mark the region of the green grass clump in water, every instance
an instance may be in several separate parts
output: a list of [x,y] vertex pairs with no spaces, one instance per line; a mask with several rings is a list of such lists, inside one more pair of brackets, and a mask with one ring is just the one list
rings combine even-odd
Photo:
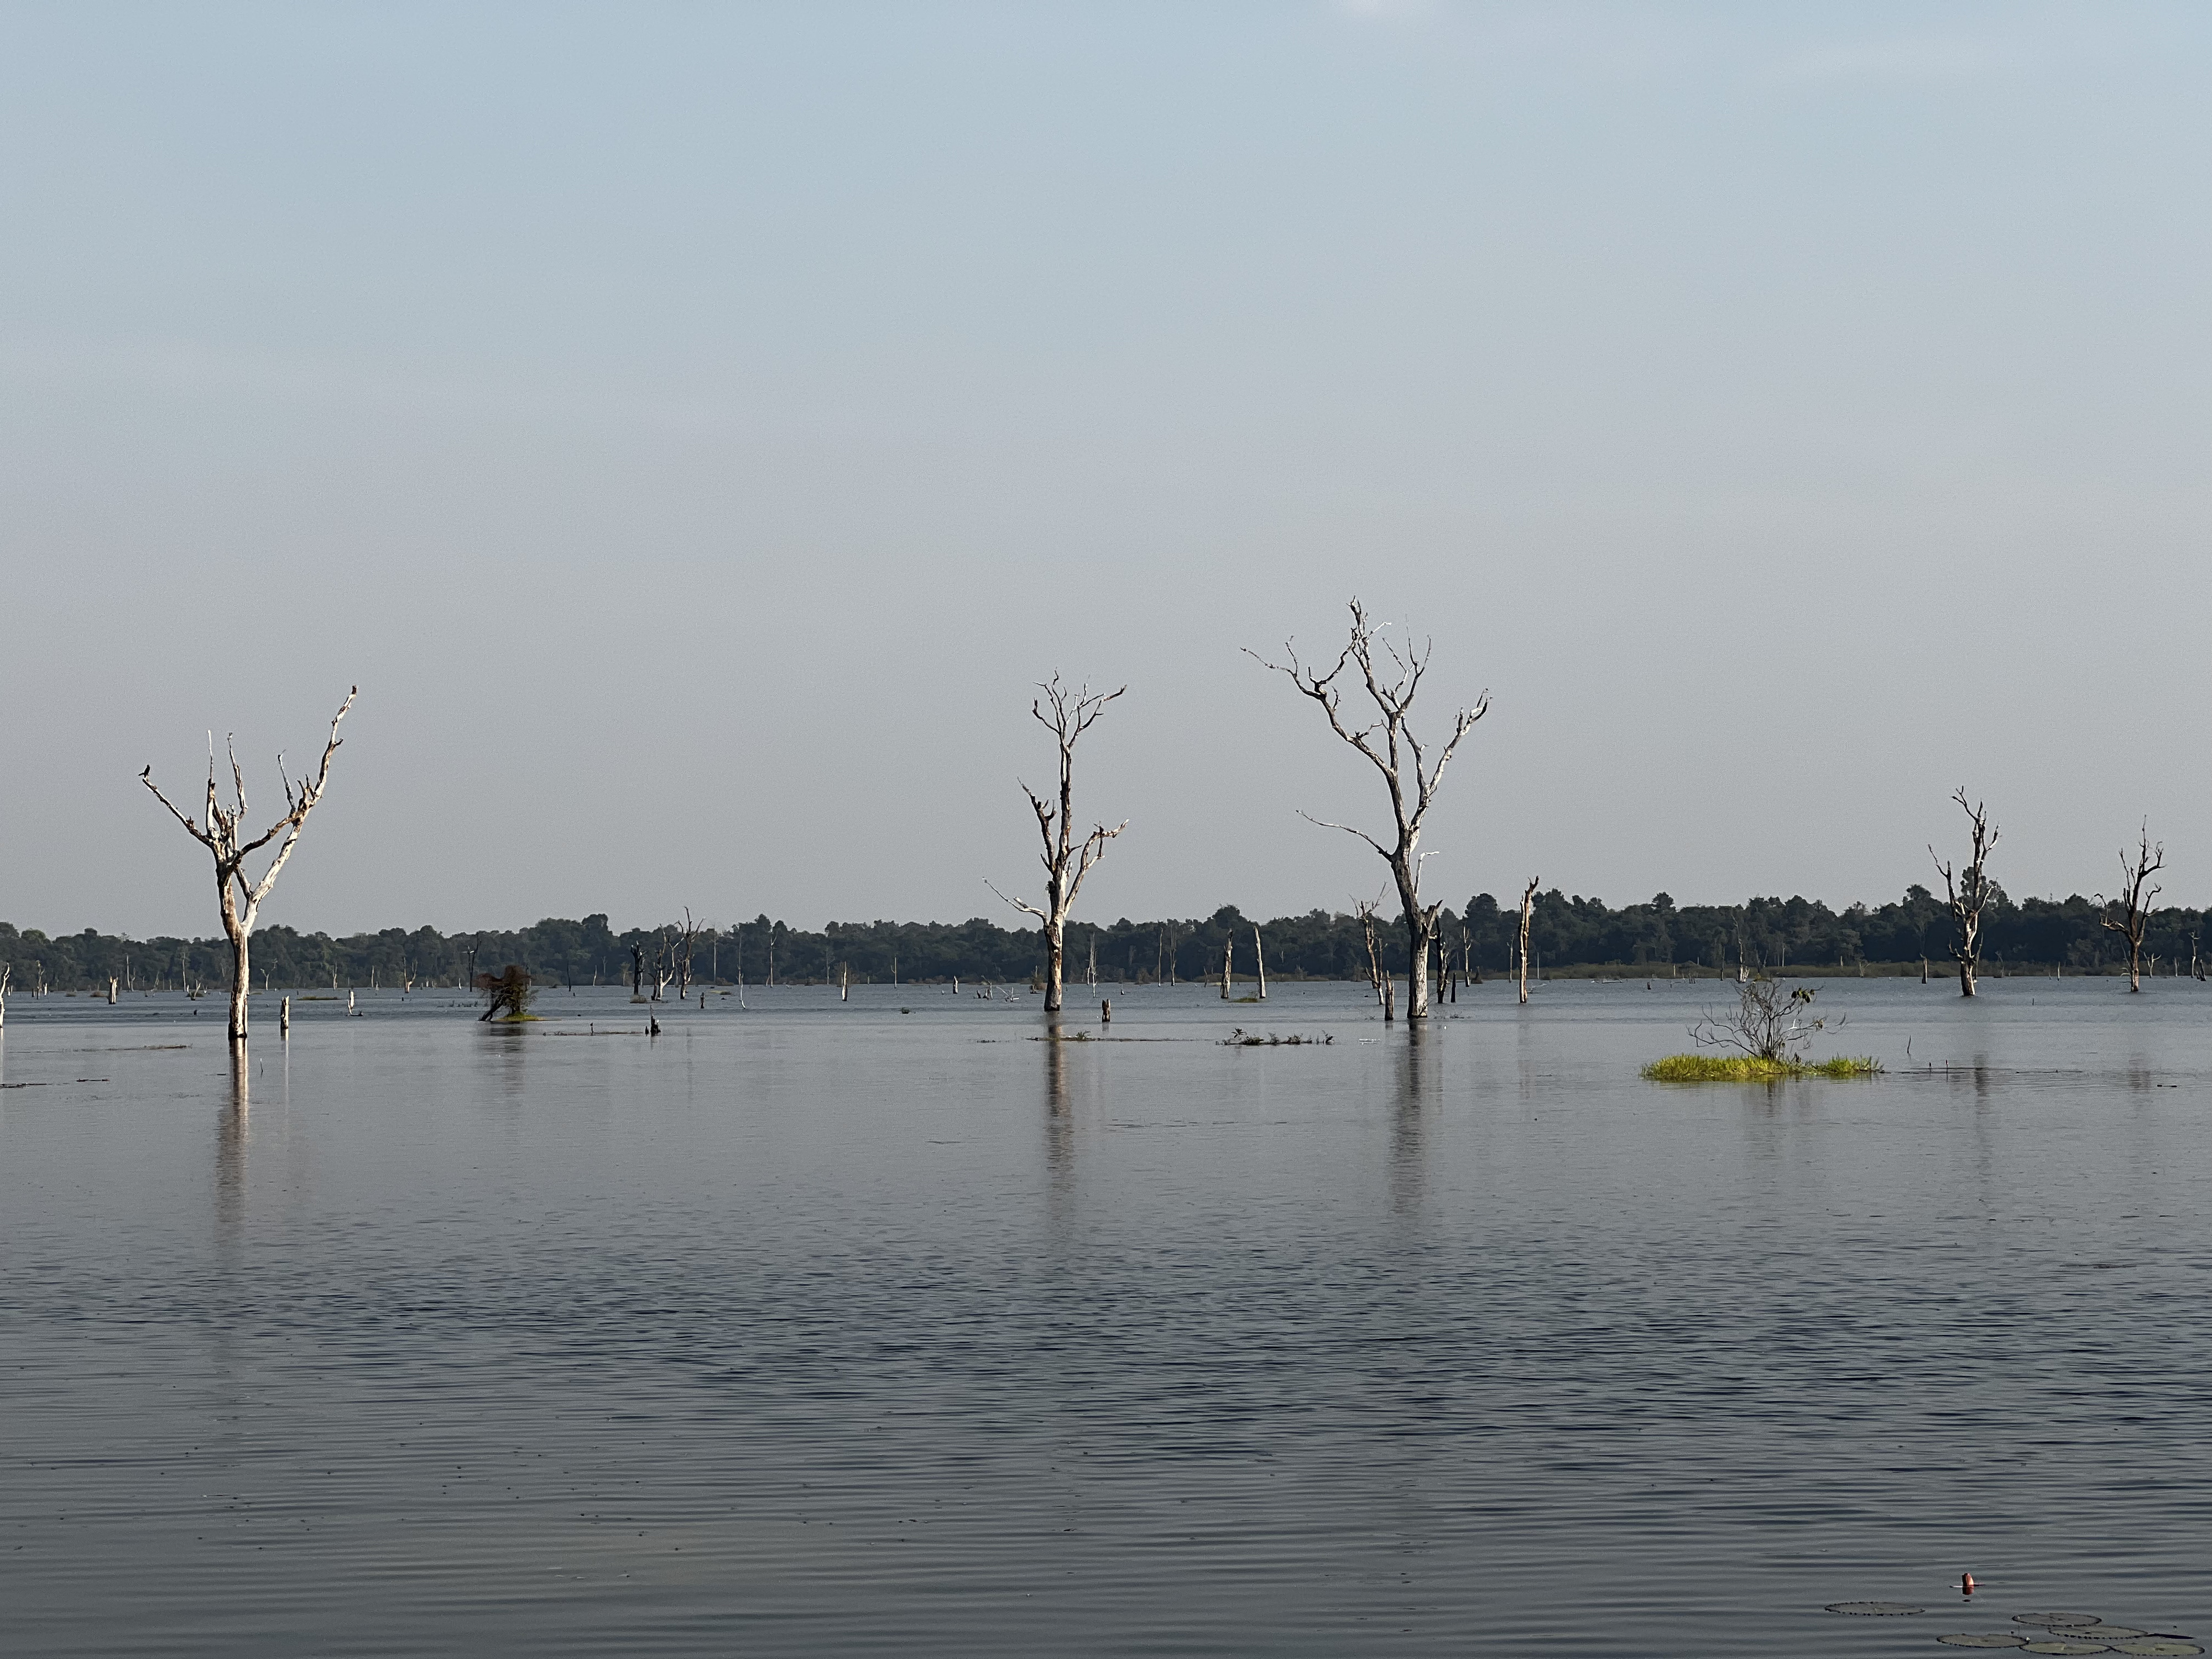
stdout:
[[1870,1056],[1838,1056],[1803,1068],[1808,1074],[1841,1079],[1869,1077],[1881,1073],[1883,1068],[1875,1058]]
[[1644,1066],[1641,1074],[1647,1080],[1669,1082],[1764,1082],[1814,1076],[1838,1079],[1865,1077],[1878,1073],[1882,1068],[1874,1058],[1839,1056],[1820,1063],[1765,1060],[1749,1056],[1685,1053],[1669,1056]]

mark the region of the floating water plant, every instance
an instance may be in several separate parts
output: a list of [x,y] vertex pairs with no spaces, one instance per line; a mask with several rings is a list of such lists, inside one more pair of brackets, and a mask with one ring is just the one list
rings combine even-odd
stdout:
[[1333,1035],[1309,1036],[1294,1033],[1284,1036],[1271,1032],[1264,1035],[1247,1032],[1241,1027],[1233,1029],[1230,1036],[1221,1041],[1220,1046],[1252,1047],[1327,1045],[1333,1043]]
[[2076,1656],[2101,1653],[2166,1656],[2176,1659],[2204,1653],[2203,1648],[2184,1635],[2105,1624],[2094,1616],[2071,1613],[2031,1613],[2014,1616],[2014,1623],[2029,1628],[2024,1632],[1963,1633],[1940,1637],[1938,1642],[1948,1646],[2011,1649],[2036,1655]]
[[[1948,1647],[2011,1650],[2027,1654],[2074,1656],[2107,1653],[2142,1656],[2146,1659],[2185,1659],[2205,1653],[2205,1648],[2183,1634],[2104,1624],[2097,1616],[2075,1613],[2045,1612],[2014,1614],[2012,1622],[2021,1630],[1944,1634],[1935,1639]],[[1920,1613],[1925,1609],[1911,1604],[1869,1601],[1827,1604],[1826,1611],[1856,1616],[1898,1616]]]
[[[1705,1054],[1683,1054],[1668,1056],[1642,1067],[1642,1077],[1656,1082],[1764,1082],[1816,1076],[1834,1079],[1863,1078],[1879,1073],[1883,1068],[1872,1056],[1840,1056],[1816,1063],[1790,1060],[1765,1060],[1755,1056]],[[1832,1610],[1844,1611],[1843,1603]]]
[[1828,1604],[1825,1610],[1833,1613],[1856,1616],[1900,1616],[1923,1613],[1925,1610],[1923,1607],[1899,1602],[1869,1601]]

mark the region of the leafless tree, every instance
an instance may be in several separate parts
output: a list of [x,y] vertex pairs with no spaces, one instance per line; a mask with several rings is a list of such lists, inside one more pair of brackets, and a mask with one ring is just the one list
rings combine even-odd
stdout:
[[678,977],[681,934],[673,924],[661,926],[654,933],[652,957],[652,973],[655,987],[650,1000],[654,1002],[663,1001],[667,987]]
[[1042,842],[1041,860],[1047,873],[1046,902],[1042,908],[992,889],[1002,900],[1040,921],[1047,940],[1046,1012],[1059,1012],[1063,1005],[1064,936],[1066,920],[1084,879],[1101,858],[1106,843],[1126,830],[1127,820],[1110,830],[1099,823],[1079,842],[1073,836],[1073,757],[1076,744],[1100,716],[1106,706],[1126,692],[1126,686],[1105,694],[1091,694],[1086,686],[1069,691],[1056,672],[1032,705],[1032,716],[1054,734],[1057,750],[1059,787],[1056,799],[1021,785],[1035,814]]
[[[1247,650],[1261,665],[1287,676],[1298,691],[1321,707],[1334,734],[1369,760],[1386,782],[1395,827],[1388,844],[1352,826],[1310,818],[1311,822],[1357,836],[1383,858],[1398,888],[1409,945],[1407,1018],[1424,1019],[1429,1012],[1430,966],[1442,905],[1420,902],[1419,840],[1439,780],[1459,744],[1488,708],[1487,691],[1455,717],[1452,733],[1431,765],[1411,726],[1411,712],[1431,656],[1431,642],[1408,643],[1403,650],[1390,643],[1356,598],[1350,602],[1350,640],[1335,664],[1326,674],[1303,665],[1290,641],[1285,642],[1286,664],[1272,663]],[[1343,682],[1347,668],[1355,668],[1373,715],[1345,714]]]
[[1376,930],[1376,915],[1380,904],[1379,900],[1358,902],[1356,910],[1361,927],[1370,972],[1370,983],[1382,1008],[1385,1024],[1395,1023],[1395,1012],[1393,981],[1382,964]]
[[1786,992],[1762,973],[1739,982],[1738,1007],[1716,1014],[1709,1010],[1689,1033],[1700,1046],[1728,1048],[1752,1059],[1779,1064],[1790,1063],[1795,1051],[1825,1028],[1826,1020],[1808,1014],[1816,992],[1802,985]]
[[1528,970],[1533,902],[1540,886],[1540,878],[1531,878],[1526,884],[1521,902],[1518,939],[1518,1000],[1523,1005],[1528,1000]]
[[688,1001],[696,944],[705,924],[694,920],[689,908],[685,906],[683,922],[671,925],[675,936],[672,945],[672,967],[678,981],[680,998]]
[[2118,856],[2124,880],[2118,896],[2108,901],[2100,893],[2100,926],[2124,936],[2129,946],[2130,993],[2140,992],[2142,947],[2150,914],[2150,901],[2163,890],[2160,885],[2145,886],[2150,875],[2163,867],[2163,842],[2154,845],[2148,841],[2146,820],[2142,827],[2138,849],[2132,860],[2124,848]]
[[1971,857],[1966,867],[1954,877],[1954,866],[1936,855],[1931,845],[1929,850],[1946,884],[1948,905],[1954,924],[1954,955],[1959,964],[1961,994],[1968,998],[1977,994],[1977,979],[1981,946],[1982,912],[1996,891],[1985,873],[1986,855],[1998,840],[1998,829],[1989,820],[1984,803],[1970,803],[1962,785],[1952,798],[1969,817],[1971,830]]
[[4,1028],[6,1006],[6,998],[12,970],[12,963],[0,963],[0,1028]]
[[[337,728],[358,694],[354,687],[332,720],[327,743],[314,775],[295,782],[284,774],[281,752],[276,763],[289,809],[267,831],[249,840],[240,838],[248,808],[240,768],[227,740],[234,799],[228,806],[218,799],[216,768],[211,749],[204,800],[204,825],[179,810],[152,781],[150,765],[140,774],[143,784],[212,855],[223,926],[233,951],[233,969],[228,1037],[234,1043],[246,1041],[248,1034],[249,941],[258,910],[294,849],[306,819],[324,794],[334,752],[341,744]],[[245,868],[247,859],[274,842],[277,844],[270,863],[258,878],[249,878]]]

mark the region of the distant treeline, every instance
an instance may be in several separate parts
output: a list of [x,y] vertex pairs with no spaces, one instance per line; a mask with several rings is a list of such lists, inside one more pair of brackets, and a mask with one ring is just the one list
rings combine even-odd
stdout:
[[[1668,895],[1620,908],[1554,890],[1536,898],[1531,933],[1534,970],[1621,969],[1650,972],[1732,970],[1735,965],[1831,971],[1947,960],[1953,933],[1944,904],[1917,884],[1899,902],[1840,910],[1803,898],[1755,898],[1738,906],[1677,906]],[[456,983],[514,963],[552,984],[628,984],[641,959],[648,989],[676,929],[633,928],[617,934],[602,913],[578,921],[548,919],[522,930],[442,934],[428,927],[334,938],[270,926],[254,935],[255,979],[276,988]],[[848,973],[854,981],[1027,981],[1042,964],[1042,934],[978,918],[958,923],[833,923],[820,931],[797,930],[766,917],[697,933],[690,970],[695,983],[823,983]],[[220,939],[133,940],[92,931],[55,937],[0,922],[0,963],[10,963],[16,991],[105,989],[110,976],[135,989],[227,984],[230,955]],[[1080,982],[1093,963],[1102,983],[1217,978],[1227,941],[1234,939],[1237,973],[1253,972],[1252,922],[1231,905],[1204,919],[1068,925],[1068,977]],[[2124,967],[2125,946],[2100,925],[2097,904],[2078,895],[2063,901],[1996,899],[1984,915],[1984,966],[2093,972]],[[1364,979],[1368,974],[1366,941],[1355,916],[1318,910],[1260,923],[1268,975],[1285,979]],[[1492,975],[1510,971],[1518,909],[1483,893],[1444,915],[1441,936],[1453,964]],[[2153,915],[2145,953],[2188,972],[2206,929],[2204,911],[2168,908]],[[1405,972],[1406,936],[1377,917],[1376,951],[1391,972]]]

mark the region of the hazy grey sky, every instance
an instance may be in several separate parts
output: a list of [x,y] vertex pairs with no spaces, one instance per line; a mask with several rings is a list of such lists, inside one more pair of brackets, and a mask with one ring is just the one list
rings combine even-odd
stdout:
[[2199,4],[1370,4],[0,6],[0,544],[6,603],[0,917],[52,929],[212,930],[207,861],[137,785],[141,765],[186,790],[227,730],[275,803],[274,750],[305,759],[349,684],[362,688],[332,786],[267,915],[306,927],[501,926],[579,914],[1011,918],[982,884],[1029,881],[1034,833],[1014,781],[1048,771],[1027,690],[1052,670],[1132,689],[1085,743],[1082,808],[1131,825],[1085,894],[1090,916],[1341,907],[1379,887],[1379,860],[1294,815],[1377,816],[1372,777],[1237,647],[1337,640],[1348,594],[1435,637],[1430,723],[1492,690],[1432,823],[1429,881],[1451,903],[1528,877],[1610,900],[1893,896],[1960,828],[1951,788],[1985,794],[2004,830],[1996,873],[2015,896],[2110,885],[2116,848],[2144,814],[2169,843],[2171,899],[2212,896],[2205,641],[2212,393],[2212,10]]

